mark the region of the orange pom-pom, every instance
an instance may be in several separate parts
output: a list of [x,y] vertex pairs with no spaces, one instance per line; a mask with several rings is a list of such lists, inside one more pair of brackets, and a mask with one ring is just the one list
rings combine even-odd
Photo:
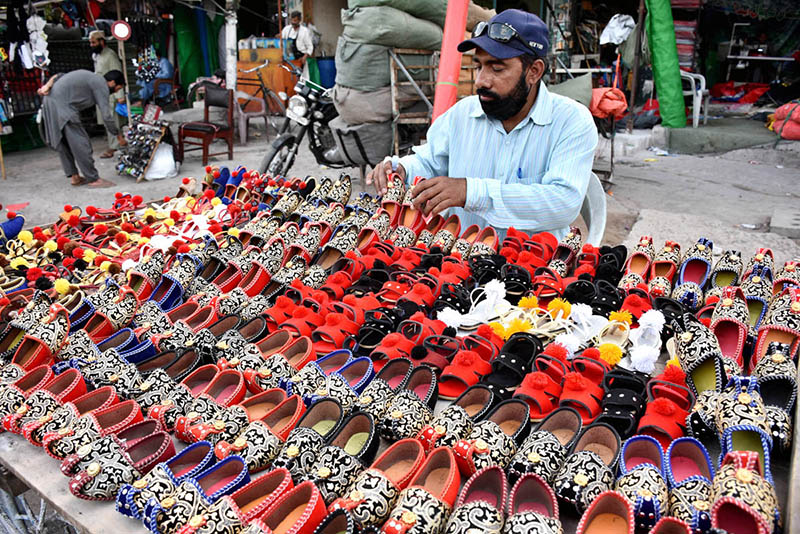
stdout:
[[575,391],[581,391],[585,390],[588,386],[588,380],[579,373],[575,372],[565,374],[564,389]]
[[658,398],[648,404],[652,406],[652,410],[659,414],[664,416],[669,417],[675,414],[677,410],[677,408],[674,402],[668,399],[661,397],[663,398]]
[[538,372],[532,372],[525,376],[522,383],[523,387],[530,389],[544,390],[552,380],[545,373],[537,371]]

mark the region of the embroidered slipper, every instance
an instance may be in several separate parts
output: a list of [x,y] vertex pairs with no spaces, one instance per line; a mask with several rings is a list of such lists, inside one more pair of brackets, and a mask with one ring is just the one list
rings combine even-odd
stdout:
[[694,532],[698,530],[704,532],[711,528],[711,502],[712,481],[714,477],[714,470],[712,462],[704,446],[696,439],[689,437],[681,437],[672,442],[666,452],[665,471],[670,488],[669,514],[687,523]]
[[412,370],[405,385],[393,396],[387,405],[385,413],[378,423],[378,427],[382,436],[391,441],[395,441],[415,436],[432,420],[434,407],[438,398],[438,382],[434,371],[426,366],[420,366]]
[[769,312],[763,324],[759,329],[755,347],[749,365],[751,372],[766,353],[770,343],[778,342],[790,345],[790,354],[797,354],[800,343],[800,287],[792,287],[785,290],[771,301]]
[[559,514],[559,509],[555,494],[552,489],[543,478],[535,474],[531,473],[523,476],[513,485],[508,501],[507,516],[505,527],[511,532],[517,531],[522,532],[550,531],[555,532],[562,532],[562,527]]
[[576,534],[634,534],[636,525],[633,508],[627,498],[617,491],[606,490],[596,495],[586,510],[582,515],[577,527]]
[[721,391],[727,380],[723,363],[721,350],[717,338],[710,329],[701,323],[690,314],[685,314],[680,332],[676,332],[676,353],[681,367],[686,374],[686,382],[696,396],[704,391],[711,390]]
[[711,526],[729,532],[742,532],[762,534],[771,534],[780,526],[780,511],[774,486],[763,475],[758,453],[741,451],[731,452],[724,456],[719,471],[714,479],[712,493]]
[[446,532],[454,534],[465,534],[477,529],[483,532],[500,532],[504,522],[504,516],[508,494],[508,484],[505,474],[499,466],[489,466],[477,472],[467,480],[464,487],[461,491],[454,510],[447,523]]
[[649,436],[634,436],[624,442],[621,452],[619,468],[620,474],[614,487],[631,502],[637,520],[636,528],[652,529],[658,521],[668,513],[668,488],[664,472],[664,453],[659,443],[653,438]]
[[747,302],[741,288],[731,286],[723,288],[721,298],[716,305],[711,319],[710,328],[718,340],[722,356],[734,363],[731,375],[740,374],[744,366],[744,351],[749,329],[749,316]]
[[757,379],[764,403],[774,445],[788,451],[791,441],[791,414],[797,398],[797,370],[790,356],[790,346],[782,343],[772,342],[768,347],[767,352],[755,367],[752,376]]
[[648,292],[653,297],[668,297],[672,292],[673,284],[680,260],[680,245],[672,241],[666,241],[664,246],[655,256],[652,261],[648,275]]
[[740,278],[742,273],[743,263],[741,252],[734,250],[725,250],[712,271],[709,282],[712,288],[719,287],[735,286],[739,285]]

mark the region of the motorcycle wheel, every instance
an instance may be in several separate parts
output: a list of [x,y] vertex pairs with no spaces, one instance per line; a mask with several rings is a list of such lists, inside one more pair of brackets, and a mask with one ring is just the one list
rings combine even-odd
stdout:
[[296,138],[291,134],[283,134],[274,140],[259,164],[258,173],[267,173],[271,176],[286,176],[294,161],[294,155],[292,151],[296,142]]

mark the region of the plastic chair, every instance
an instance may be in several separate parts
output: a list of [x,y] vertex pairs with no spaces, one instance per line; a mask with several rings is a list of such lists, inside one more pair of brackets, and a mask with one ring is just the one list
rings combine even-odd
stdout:
[[591,175],[580,213],[588,229],[588,234],[585,238],[586,242],[594,246],[600,246],[605,231],[607,211],[605,191],[599,179],[595,173],[591,173]]
[[693,128],[697,128],[699,123],[699,116],[702,107],[703,115],[703,125],[707,124],[708,108],[710,98],[710,94],[706,87],[705,77],[700,74],[692,73],[681,70],[681,80],[689,82],[690,89],[683,89],[683,96],[692,96],[692,120]]
[[[235,91],[235,98],[238,102],[242,100],[246,101],[235,106],[236,118],[238,126],[240,140],[242,144],[246,144],[247,140],[249,123],[249,119],[262,117],[265,121],[266,131],[269,131],[269,122],[266,103],[263,98],[253,96],[243,91]],[[256,107],[257,109],[248,111],[244,111],[244,107]]]

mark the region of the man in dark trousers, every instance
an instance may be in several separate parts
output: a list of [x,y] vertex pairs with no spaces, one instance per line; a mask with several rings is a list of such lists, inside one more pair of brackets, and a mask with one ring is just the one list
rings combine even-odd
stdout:
[[[91,141],[80,120],[80,111],[98,106],[105,126],[124,145],[124,139],[120,133],[109,105],[109,96],[124,87],[124,77],[120,70],[112,70],[103,75],[97,74],[87,70],[76,70],[63,74],[55,75],[38,91],[43,97],[43,117],[46,140],[49,146],[58,152],[64,172],[74,187],[87,184],[91,187],[112,187],[114,183],[100,178],[93,161]],[[84,173],[83,178],[79,173],[78,168]]]

